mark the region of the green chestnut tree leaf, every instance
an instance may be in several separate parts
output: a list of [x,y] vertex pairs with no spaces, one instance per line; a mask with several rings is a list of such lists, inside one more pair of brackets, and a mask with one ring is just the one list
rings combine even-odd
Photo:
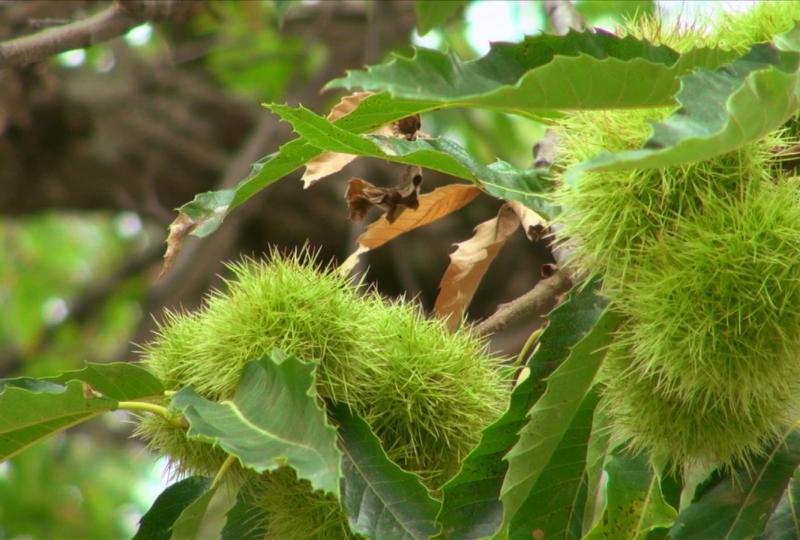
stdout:
[[672,540],[711,538],[728,540],[756,537],[764,532],[768,519],[781,499],[800,462],[800,432],[792,428],[766,452],[765,457],[754,462],[751,472],[738,472],[734,478],[725,478],[705,491],[699,498],[680,511],[667,537]]
[[171,540],[173,526],[185,509],[209,491],[211,484],[211,478],[192,476],[167,487],[156,499],[146,514],[141,518],[139,528],[132,540]]
[[310,144],[327,151],[379,158],[400,163],[416,165],[473,181],[489,193],[503,199],[518,200],[546,217],[551,217],[557,212],[544,196],[551,188],[544,169],[518,169],[507,163],[499,161],[489,166],[480,163],[454,142],[441,138],[407,140],[398,138],[355,134],[342,129],[320,116],[302,107],[294,108],[284,105],[269,105],[269,109],[291,124],[295,131]]
[[[278,151],[263,158],[253,164],[250,175],[241,181],[235,188],[201,193],[195,196],[193,200],[178,208],[179,216],[176,221],[184,216],[191,221],[191,234],[200,237],[204,237],[214,232],[230,212],[244,203],[261,190],[294,171],[321,154],[322,150],[310,144],[301,137],[282,145]],[[434,102],[393,98],[384,92],[364,99],[354,111],[333,122],[338,128],[355,133],[364,133],[390,122],[433,109],[438,105]]]
[[778,128],[795,115],[800,107],[800,25],[791,31],[776,38],[774,44],[760,44],[753,47],[747,54],[716,70],[699,69],[681,78],[681,89],[677,96],[681,108],[663,122],[653,124],[653,133],[642,149],[613,153],[607,152],[578,165],[568,172],[568,181],[574,186],[583,172],[591,170],[613,170],[668,167],[711,158],[728,152],[760,138]]
[[504,457],[517,441],[519,431],[526,424],[528,412],[545,391],[545,380],[568,356],[573,347],[591,331],[606,306],[606,301],[596,293],[597,281],[585,286],[573,288],[565,302],[548,315],[549,322],[541,336],[539,346],[527,363],[531,374],[516,386],[511,396],[509,407],[500,418],[484,430],[479,444],[465,459],[458,474],[443,486],[443,504],[437,519],[443,529],[438,538],[471,540],[491,536],[500,527],[502,519],[502,505],[500,501],[500,491],[508,466]]
[[611,454],[604,467],[607,477],[605,488],[606,507],[602,518],[584,539],[589,540],[597,540],[609,538],[618,538],[622,540],[645,540],[651,531],[671,527],[677,514],[676,510],[667,503],[662,493],[660,479],[655,473],[647,457],[641,454],[634,455],[619,449]]
[[466,0],[416,0],[415,5],[418,32],[421,36],[426,34],[431,30],[442,25],[466,4]]
[[614,311],[606,310],[589,333],[573,347],[568,357],[547,379],[547,386],[544,393],[530,411],[528,423],[520,431],[518,442],[506,456],[509,466],[501,491],[501,499],[504,510],[504,526],[511,522],[547,467],[577,414],[581,409],[581,405],[594,384],[596,374],[606,353],[606,348],[613,339],[613,335],[622,320]]
[[[365,133],[383,124],[409,116],[445,107],[478,107],[495,108],[530,116],[544,111],[609,107],[655,106],[672,103],[672,97],[678,89],[678,76],[698,67],[714,68],[731,59],[731,53],[717,50],[698,49],[682,56],[666,47],[657,47],[630,37],[622,39],[606,33],[572,33],[566,36],[539,36],[528,38],[520,44],[497,44],[484,58],[466,63],[438,52],[420,48],[414,60],[399,59],[387,65],[370,68],[367,72],[350,72],[346,78],[333,81],[328,86],[385,90],[366,99],[351,113],[333,122],[337,127],[355,134]],[[201,193],[177,210],[191,222],[190,233],[201,238],[215,231],[229,213],[263,189],[320,155],[322,151],[301,137],[283,145],[277,152],[255,162],[250,175],[234,188]],[[515,187],[524,191],[525,183]]]
[[584,535],[591,529],[602,514],[605,503],[605,495],[601,488],[604,465],[608,456],[611,436],[611,419],[601,406],[596,408],[592,422],[586,457],[587,489],[586,506],[584,511],[582,531]]
[[209,401],[187,387],[173,395],[171,407],[182,412],[189,423],[188,436],[215,444],[239,459],[242,464],[258,472],[271,471],[285,465],[293,467],[299,478],[309,480],[313,488],[339,495],[340,454],[336,446],[336,430],[327,423],[325,413],[318,403],[314,385],[315,366],[292,357],[284,357],[275,351],[271,357],[249,362],[243,370],[239,389],[233,399],[219,403]]
[[219,485],[212,482],[209,487],[195,498],[182,510],[172,526],[170,540],[200,540],[202,526],[207,512],[212,500],[217,493]]
[[671,105],[679,86],[678,77],[697,67],[714,68],[730,60],[734,53],[712,49],[697,49],[682,55],[665,46],[657,46],[630,36],[621,38],[603,31],[569,32],[566,36],[544,35],[528,36],[520,43],[495,43],[486,55],[478,59],[464,62],[454,55],[420,47],[411,58],[397,57],[388,63],[369,67],[364,71],[348,71],[345,77],[331,81],[327,86],[388,92],[396,97],[438,102],[441,107],[471,107],[492,109],[533,117],[542,111],[575,109],[627,108]]
[[581,539],[582,523],[587,495],[587,475],[586,470],[587,448],[590,437],[593,417],[599,398],[597,391],[593,389],[585,396],[557,447],[518,511],[510,523],[509,532],[509,539],[527,539],[539,535],[544,538]]
[[267,532],[264,525],[264,521],[267,515],[266,509],[258,505],[249,495],[246,489],[243,489],[238,492],[236,503],[228,512],[226,516],[226,522],[222,532],[222,540],[263,540]]
[[775,510],[770,517],[765,528],[764,532],[760,538],[763,540],[783,540],[795,538],[800,538],[800,467],[794,473]]
[[83,383],[76,380],[63,384],[28,378],[0,380],[0,457],[0,461],[6,460],[35,443],[53,434],[117,408],[117,401],[88,392]]
[[437,532],[435,517],[440,505],[431,498],[419,477],[402,469],[389,459],[377,438],[362,419],[352,414],[346,406],[338,405],[331,414],[338,427],[343,457],[344,485],[343,503],[352,530],[370,540],[426,540]]
[[163,385],[155,376],[145,369],[137,365],[127,362],[118,362],[114,363],[86,363],[84,368],[79,370],[67,371],[55,377],[49,377],[41,380],[57,383],[64,383],[74,380],[82,381],[90,386],[92,390],[112,399],[122,401],[133,400],[163,395],[164,391]]

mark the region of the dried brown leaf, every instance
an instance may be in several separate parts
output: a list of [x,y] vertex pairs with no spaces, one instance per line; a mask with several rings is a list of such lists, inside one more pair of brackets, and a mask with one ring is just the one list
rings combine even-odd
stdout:
[[508,203],[500,208],[497,216],[476,226],[470,239],[456,244],[457,248],[450,256],[451,261],[440,282],[440,291],[434,306],[434,312],[446,320],[447,327],[453,332],[457,328],[479,285],[489,266],[508,239],[520,225],[520,217]]
[[166,241],[167,245],[161,270],[159,274],[159,278],[163,276],[172,266],[174,259],[181,250],[185,237],[193,231],[199,225],[192,218],[183,213],[179,213],[178,217],[170,224],[168,237]]
[[374,249],[383,245],[397,237],[407,232],[434,222],[464,207],[477,197],[480,191],[477,187],[467,184],[449,184],[426,194],[420,195],[418,199],[419,204],[416,210],[402,213],[394,223],[389,223],[386,217],[382,217],[371,224],[358,238],[358,244],[370,249]]
[[377,207],[384,211],[387,221],[392,224],[406,208],[417,209],[419,205],[418,198],[422,179],[421,168],[414,166],[410,166],[406,169],[403,179],[398,187],[388,188],[378,187],[363,179],[354,177],[348,183],[345,196],[349,212],[348,218],[353,221],[360,221],[364,219],[368,210],[372,207]]
[[357,241],[358,247],[348,258],[340,268],[353,268],[362,254],[385,244],[407,232],[434,222],[464,207],[477,197],[480,191],[477,187],[467,184],[450,184],[418,197],[418,206],[415,210],[404,212],[392,223],[384,216],[369,225],[366,231],[360,235]]
[[506,204],[514,211],[523,227],[524,232],[530,241],[536,241],[542,238],[547,231],[547,221],[535,211],[517,201],[508,201]]

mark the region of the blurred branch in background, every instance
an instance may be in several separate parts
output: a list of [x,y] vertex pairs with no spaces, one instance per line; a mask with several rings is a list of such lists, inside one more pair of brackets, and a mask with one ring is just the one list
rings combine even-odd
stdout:
[[16,67],[44,60],[54,55],[68,50],[84,48],[122,35],[139,24],[148,20],[161,20],[173,17],[181,17],[194,7],[195,2],[186,0],[167,0],[156,2],[144,0],[118,0],[118,1],[88,18],[46,29],[36,33],[8,40],[0,43],[0,68]]

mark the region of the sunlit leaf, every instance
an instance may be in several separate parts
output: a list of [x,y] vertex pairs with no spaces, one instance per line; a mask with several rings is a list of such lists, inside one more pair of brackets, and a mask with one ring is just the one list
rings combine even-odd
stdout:
[[797,113],[800,101],[800,25],[793,30],[776,38],[777,45],[765,44],[756,45],[744,56],[714,71],[700,69],[681,78],[682,86],[677,98],[681,108],[663,122],[653,124],[653,133],[642,149],[602,154],[573,168],[568,174],[569,183],[575,185],[583,172],[593,170],[613,170],[667,167],[703,160],[726,153],[755,140],[778,128]]
[[22,378],[0,381],[0,462],[8,459],[36,442],[53,434],[90,419],[105,412],[113,410],[117,404],[115,400],[98,396],[79,381],[71,381],[64,385],[37,379]]
[[388,63],[369,67],[364,71],[348,71],[346,77],[332,81],[327,86],[388,92],[397,97],[435,101],[443,107],[472,107],[493,109],[530,116],[545,110],[651,107],[671,104],[679,86],[678,77],[697,67],[714,68],[730,60],[735,53],[710,49],[698,49],[682,55],[665,46],[657,46],[630,36],[621,38],[602,31],[571,32],[563,36],[545,34],[527,37],[520,43],[494,43],[485,57],[466,62],[451,54],[420,47],[412,58],[397,57]]
[[74,379],[88,384],[92,390],[112,399],[122,401],[139,399],[163,395],[164,391],[163,385],[156,377],[144,368],[129,362],[118,362],[114,363],[86,363],[83,369],[65,372],[56,377],[50,377],[42,380],[58,383],[65,383]]

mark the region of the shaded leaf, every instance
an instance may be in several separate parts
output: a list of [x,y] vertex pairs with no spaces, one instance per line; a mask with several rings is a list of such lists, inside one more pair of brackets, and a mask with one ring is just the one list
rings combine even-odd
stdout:
[[180,515],[190,504],[206,493],[211,484],[211,479],[197,476],[192,476],[167,487],[156,499],[151,507],[140,520],[139,528],[132,540],[170,540],[173,526]]
[[612,153],[607,152],[580,164],[568,171],[568,181],[575,186],[583,172],[591,170],[612,170],[666,167],[708,159],[731,151],[757,139],[778,128],[797,113],[800,102],[800,25],[793,30],[776,38],[776,42],[789,49],[783,50],[772,44],[755,45],[746,55],[715,71],[700,69],[681,78],[682,85],[676,99],[682,107],[663,122],[653,124],[653,133],[642,149]]
[[552,538],[581,539],[583,513],[587,496],[586,455],[591,431],[593,414],[599,400],[598,393],[594,390],[589,392],[583,400],[547,465],[543,470],[510,525],[509,539]]
[[391,224],[385,216],[372,223],[357,239],[357,249],[341,266],[342,271],[346,273],[355,265],[362,254],[370,250],[381,246],[407,232],[434,222],[464,207],[477,197],[480,191],[477,187],[465,184],[448,184],[418,197],[418,206],[414,211],[404,212]]
[[388,223],[392,224],[403,211],[408,208],[414,210],[418,209],[419,205],[418,197],[422,179],[421,170],[417,167],[409,167],[407,177],[400,186],[392,188],[384,188],[378,187],[365,180],[358,178],[353,178],[349,181],[345,195],[349,211],[348,219],[355,221],[362,221],[368,210],[373,206],[379,208],[385,213],[385,217]]
[[473,234],[468,240],[456,244],[457,248],[450,256],[450,262],[439,284],[439,292],[434,307],[434,312],[445,320],[450,331],[455,331],[461,322],[464,314],[488,268],[508,239],[518,228],[520,224],[519,217],[509,205],[502,205],[497,216],[480,224],[474,228]]
[[378,439],[362,419],[352,414],[346,406],[340,404],[331,413],[338,426],[343,456],[342,460],[344,476],[344,495],[343,502],[352,530],[370,540],[426,540],[437,531],[435,520],[439,505],[428,493],[418,476],[403,470],[388,458]]
[[727,540],[755,537],[764,531],[768,519],[779,502],[800,461],[800,432],[793,429],[787,432],[780,440],[767,450],[764,458],[754,461],[752,472],[740,471],[734,479],[726,478],[709,489],[697,500],[679,512],[674,525],[670,530],[667,538],[674,540],[704,538]]
[[42,439],[108,411],[114,410],[117,404],[115,400],[98,396],[92,392],[80,381],[73,381],[63,384],[28,378],[0,380],[0,461],[6,460]]
[[596,523],[604,513],[605,505],[605,493],[601,488],[605,462],[609,449],[611,433],[611,419],[605,412],[605,408],[601,406],[595,409],[587,451],[586,462],[587,484],[587,498],[583,518],[582,533],[586,534]]
[[415,4],[415,8],[417,20],[417,27],[419,35],[422,36],[426,34],[431,30],[442,25],[458,11],[467,2],[464,0],[416,0]]
[[612,538],[623,540],[645,540],[650,532],[657,529],[669,528],[673,523],[677,514],[676,510],[667,503],[662,493],[659,477],[655,473],[647,457],[642,454],[632,455],[618,449],[609,458],[605,466],[607,477],[605,488],[606,507],[603,518],[586,536],[586,540],[594,540]]
[[73,380],[77,380],[87,383],[91,389],[112,399],[120,401],[133,400],[163,395],[164,388],[161,382],[149,371],[138,365],[127,362],[117,362],[115,363],[86,363],[85,367],[79,370],[65,372],[56,377],[46,378],[42,380],[58,383],[65,383]]
[[730,60],[736,53],[707,49],[698,49],[682,55],[665,46],[657,46],[630,36],[620,38],[604,31],[570,32],[563,36],[544,34],[527,37],[520,43],[494,43],[485,57],[465,62],[454,55],[423,48],[417,49],[412,58],[397,57],[388,63],[369,67],[364,71],[348,71],[345,77],[331,81],[327,86],[388,92],[397,97],[435,101],[442,107],[473,107],[494,109],[529,116],[543,110],[625,108],[671,105],[679,86],[678,77],[697,67],[714,68]]
[[227,517],[225,525],[222,531],[222,540],[262,540],[266,537],[267,531],[265,521],[268,515],[267,511],[264,507],[259,505],[257,501],[248,496],[248,490],[242,489],[238,494],[235,506],[227,513]]
[[411,141],[402,138],[361,135],[344,130],[303,107],[295,108],[284,105],[269,105],[270,109],[292,125],[295,131],[311,144],[327,151],[341,152],[373,157],[435,170],[474,182],[490,194],[508,200],[517,200],[546,217],[552,217],[556,212],[545,196],[550,190],[550,183],[543,169],[518,169],[507,163],[500,161],[488,166],[477,161],[458,145],[446,139],[439,138],[419,139]]
[[200,494],[185,507],[175,521],[172,527],[172,534],[169,540],[196,540],[200,539],[203,522],[211,502],[220,487],[212,483],[207,490]]
[[[306,169],[301,179],[306,190],[321,179],[339,171],[355,159],[356,155],[331,152],[324,152],[306,163]],[[350,95],[345,96],[333,107],[327,116],[328,121],[333,122],[355,111],[362,101],[373,94],[369,92],[356,92]],[[391,124],[387,123],[376,128],[372,133],[387,136],[392,135],[392,129]]]
[[273,0],[274,2],[276,15],[278,22],[279,26],[282,26],[287,12],[294,0]]
[[320,489],[338,496],[340,469],[335,430],[327,424],[325,413],[318,405],[314,385],[315,366],[292,357],[283,358],[276,352],[272,357],[249,362],[243,370],[239,388],[233,400],[216,403],[203,398],[189,388],[182,389],[173,396],[171,406],[183,412],[190,425],[187,435],[213,443],[239,459],[243,465],[258,472],[271,471],[283,465],[291,466],[297,473],[298,478],[309,480],[314,489]]
[[530,411],[528,422],[519,433],[519,441],[506,456],[509,466],[500,495],[504,510],[504,523],[509,523],[521,506],[547,466],[578,411],[583,400],[594,384],[595,377],[605,355],[607,345],[612,341],[614,332],[620,323],[620,318],[615,312],[607,310],[599,319],[588,335],[576,344],[565,361],[548,377],[546,390]]
[[775,510],[769,518],[763,534],[760,538],[763,540],[787,540],[800,538],[800,469],[796,469]]
[[501,525],[503,509],[499,498],[502,484],[508,467],[504,457],[518,439],[518,432],[526,424],[528,412],[545,391],[544,380],[567,358],[571,350],[593,329],[607,302],[596,294],[596,282],[582,287],[574,288],[566,301],[548,315],[549,322],[541,336],[538,348],[528,362],[531,374],[514,388],[507,411],[499,419],[484,430],[479,444],[465,459],[458,474],[443,487],[443,505],[437,520],[442,526],[442,533],[436,538],[458,540],[475,540],[492,536]]
[[[188,216],[196,225],[192,232],[193,236],[204,237],[215,231],[230,212],[273,183],[294,171],[320,155],[324,151],[299,138],[280,146],[278,151],[265,157],[254,163],[250,175],[239,183],[235,188],[201,193],[179,208],[179,213]],[[334,124],[338,127],[354,133],[363,133],[371,131],[385,124],[436,108],[436,103],[392,98],[386,93],[370,95],[360,103],[356,110],[336,120]]]

